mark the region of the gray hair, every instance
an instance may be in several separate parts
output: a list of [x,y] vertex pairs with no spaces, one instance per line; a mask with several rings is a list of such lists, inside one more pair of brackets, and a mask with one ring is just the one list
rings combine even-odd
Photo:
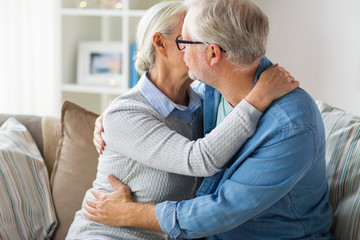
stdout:
[[[202,41],[210,44],[214,43],[225,49],[228,54],[228,60],[234,64],[238,65],[245,64],[250,64],[265,55],[267,38],[269,31],[269,23],[267,17],[256,4],[248,0],[185,0],[185,5],[189,8],[186,22],[189,33],[193,40]],[[187,24],[190,19],[191,24]]]
[[142,74],[146,71],[150,71],[153,66],[155,59],[155,48],[152,42],[152,37],[154,33],[159,32],[166,38],[173,34],[177,26],[179,25],[186,13],[186,8],[183,3],[183,1],[164,1],[166,2],[161,2],[153,6],[149,9],[147,11],[140,21],[138,25],[136,37],[136,42],[138,50],[136,57],[135,67],[138,72]]

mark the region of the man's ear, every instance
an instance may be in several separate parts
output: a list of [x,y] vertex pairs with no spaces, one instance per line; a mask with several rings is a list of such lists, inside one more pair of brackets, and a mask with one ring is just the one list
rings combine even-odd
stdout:
[[213,44],[210,44],[206,51],[206,56],[208,61],[211,67],[219,63],[220,59],[221,59],[222,53],[220,49],[217,45]]
[[152,41],[155,48],[160,54],[166,57],[167,56],[166,47],[166,43],[165,39],[161,33],[157,32],[153,35]]

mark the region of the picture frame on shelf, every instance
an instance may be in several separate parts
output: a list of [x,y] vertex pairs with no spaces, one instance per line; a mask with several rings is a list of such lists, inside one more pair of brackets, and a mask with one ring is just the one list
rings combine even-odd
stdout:
[[126,87],[127,85],[126,80],[122,77],[123,63],[123,47],[121,42],[80,42],[78,47],[77,68],[77,84],[82,85],[99,85],[103,86]]

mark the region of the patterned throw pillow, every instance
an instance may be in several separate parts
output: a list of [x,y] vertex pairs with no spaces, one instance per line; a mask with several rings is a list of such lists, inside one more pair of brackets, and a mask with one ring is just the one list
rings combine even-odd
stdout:
[[0,129],[0,229],[0,239],[4,240],[23,239],[49,239],[54,231],[57,224],[55,213],[51,196],[49,180],[47,171],[40,153],[32,137],[26,128],[14,118],[9,118]]
[[334,222],[332,230],[339,240],[346,239],[360,239],[360,118],[344,111],[330,106],[322,102],[317,102],[319,108],[323,119],[326,132],[326,150],[327,174],[330,190],[330,202],[333,207],[334,217]]

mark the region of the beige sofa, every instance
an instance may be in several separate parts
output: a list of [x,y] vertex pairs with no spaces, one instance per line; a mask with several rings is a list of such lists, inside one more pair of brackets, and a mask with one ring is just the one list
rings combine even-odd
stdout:
[[[62,118],[31,116],[16,116],[16,118],[26,126],[32,135],[44,159],[49,174],[55,208],[58,221],[58,225],[52,239],[64,239],[71,223],[76,210],[80,208],[85,191],[90,188],[96,173],[97,159],[98,155],[92,143],[92,136],[94,124],[97,115],[69,102],[65,102],[62,111]],[[360,122],[359,118],[343,111],[332,107],[319,101],[318,106],[322,114],[327,136],[327,172],[330,188],[330,200],[334,210],[334,223],[332,231],[339,239],[360,239]],[[0,115],[0,125],[7,119],[10,115]]]
[[[90,188],[96,175],[97,161],[98,155],[95,148],[92,143],[92,135],[94,127],[94,123],[97,115],[69,102],[65,102],[62,109],[61,118],[44,116],[15,115],[14,117],[28,129],[36,143],[43,157],[48,173],[51,189],[57,220],[57,226],[52,238],[56,240],[64,240],[75,213],[81,206],[86,190]],[[0,125],[2,125],[11,115],[0,114]]]

